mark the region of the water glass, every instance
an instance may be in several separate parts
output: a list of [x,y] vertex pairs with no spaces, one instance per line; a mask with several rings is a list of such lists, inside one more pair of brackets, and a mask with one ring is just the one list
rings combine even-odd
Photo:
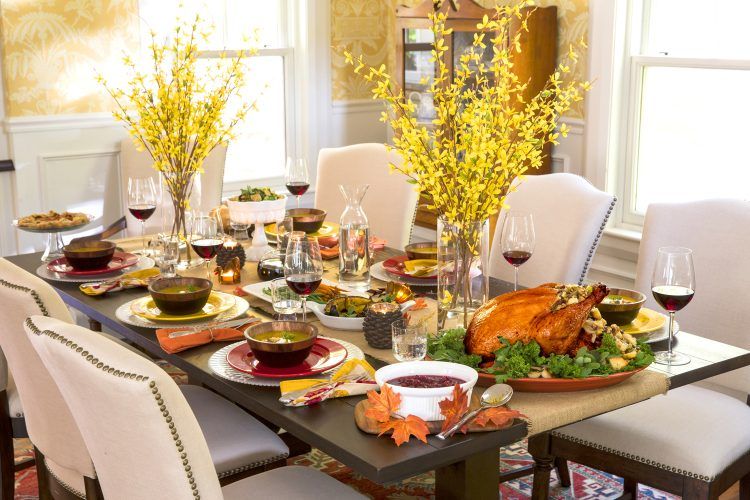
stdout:
[[424,323],[409,323],[403,318],[392,323],[392,350],[395,358],[399,361],[417,361],[425,358],[427,351],[427,333]]
[[288,245],[289,240],[289,236],[293,230],[293,220],[291,216],[287,215],[281,220],[276,222],[277,248],[280,252],[280,253],[284,254]]
[[294,316],[301,306],[301,299],[288,285],[285,278],[277,278],[270,282],[272,302],[274,311],[279,315],[279,319],[286,319],[287,316]]
[[162,277],[168,278],[176,276],[176,267],[179,257],[179,241],[167,237],[152,240],[149,244],[151,248],[153,257]]

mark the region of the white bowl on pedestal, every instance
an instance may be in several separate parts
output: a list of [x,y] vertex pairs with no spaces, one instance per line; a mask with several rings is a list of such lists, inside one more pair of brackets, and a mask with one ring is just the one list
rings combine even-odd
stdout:
[[286,196],[280,194],[280,198],[276,200],[256,201],[245,202],[228,199],[227,203],[230,221],[246,224],[251,224],[255,225],[255,229],[252,244],[246,251],[247,258],[251,261],[259,261],[266,252],[272,250],[267,241],[264,224],[279,221],[284,218],[286,210]]

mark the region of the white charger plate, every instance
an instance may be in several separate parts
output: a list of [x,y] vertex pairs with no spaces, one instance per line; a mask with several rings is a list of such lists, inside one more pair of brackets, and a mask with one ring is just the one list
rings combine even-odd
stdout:
[[233,307],[212,318],[194,321],[178,322],[162,322],[152,321],[138,316],[132,313],[131,309],[131,305],[136,299],[127,302],[117,308],[116,313],[116,318],[125,323],[135,326],[154,329],[165,328],[172,328],[186,326],[200,326],[207,325],[221,321],[228,321],[238,317],[248,311],[249,307],[247,300],[222,292],[216,292],[234,298],[235,302]]
[[54,281],[82,283],[88,283],[99,282],[117,278],[129,273],[154,267],[155,261],[149,257],[145,256],[139,256],[137,263],[132,266],[110,273],[85,276],[70,276],[50,271],[47,267],[47,261],[36,269],[36,274],[42,278]]

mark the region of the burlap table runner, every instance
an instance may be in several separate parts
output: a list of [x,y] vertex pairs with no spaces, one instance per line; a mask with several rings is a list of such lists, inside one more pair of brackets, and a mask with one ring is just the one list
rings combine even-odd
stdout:
[[[633,404],[667,392],[670,384],[667,376],[656,371],[644,370],[624,382],[611,387],[586,391],[555,393],[532,393],[516,392],[509,406],[519,411],[529,418],[529,436],[557,428],[594,416]],[[328,328],[321,324],[314,315],[310,313],[308,320],[316,325],[320,335],[344,340],[357,346],[366,354],[387,363],[396,363],[391,350],[373,348],[368,345],[362,332],[339,331]],[[428,308],[413,313],[416,320],[425,321],[430,332],[435,332],[437,328],[437,302],[427,298]],[[240,287],[260,281],[257,275],[256,262],[249,262],[243,267]],[[248,295],[246,298],[253,307],[272,316],[273,312],[271,303]],[[338,273],[337,260],[324,262],[325,277],[335,281]],[[118,241],[119,245],[126,250],[138,250],[141,246],[139,237]],[[205,267],[190,269],[179,274],[190,276],[205,276]],[[231,293],[239,285],[217,285],[214,279],[216,289]],[[373,279],[372,287],[384,287],[386,283]]]

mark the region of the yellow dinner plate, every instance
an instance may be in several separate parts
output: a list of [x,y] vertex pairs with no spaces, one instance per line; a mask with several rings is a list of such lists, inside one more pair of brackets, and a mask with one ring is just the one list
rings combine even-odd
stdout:
[[136,315],[143,318],[154,321],[174,322],[198,320],[212,318],[234,306],[235,300],[234,296],[229,294],[212,291],[206,304],[200,312],[192,314],[176,316],[163,313],[155,304],[152,298],[148,296],[136,300],[131,303],[131,312]]
[[[320,237],[337,236],[339,232],[339,224],[333,222],[325,221],[320,230],[314,233],[307,234],[312,237]],[[276,241],[277,233],[276,223],[272,223],[265,226],[265,231],[268,238],[272,241]]]
[[656,311],[645,308],[641,308],[637,317],[634,321],[629,324],[624,325],[620,325],[620,329],[625,333],[636,335],[651,332],[660,329],[665,324],[666,318],[665,316]]

